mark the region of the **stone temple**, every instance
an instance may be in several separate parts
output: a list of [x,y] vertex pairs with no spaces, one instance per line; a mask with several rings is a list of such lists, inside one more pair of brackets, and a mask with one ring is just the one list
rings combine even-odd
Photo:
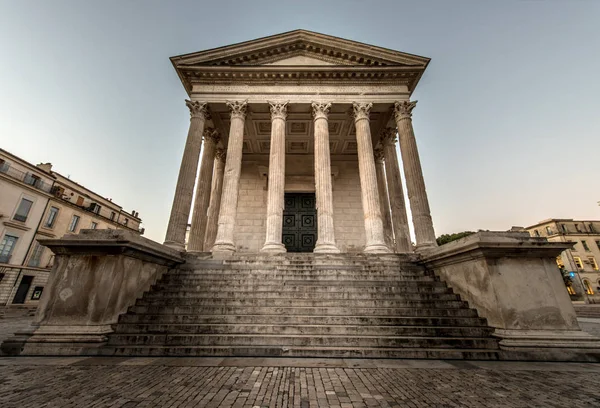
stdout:
[[[427,58],[302,30],[298,30],[247,42],[170,58],[190,98],[186,101],[191,117],[164,245],[121,231],[84,230],[79,234],[42,242],[56,254],[52,276],[41,300],[35,324],[2,344],[2,351],[13,354],[251,356],[573,360],[598,361],[600,340],[581,331],[554,258],[571,244],[530,237],[528,233],[483,232],[437,247],[411,116],[417,103],[410,98],[429,62]],[[411,242],[406,205],[410,206],[416,243]],[[185,231],[191,216],[188,242]],[[409,197],[404,198],[402,179]]]

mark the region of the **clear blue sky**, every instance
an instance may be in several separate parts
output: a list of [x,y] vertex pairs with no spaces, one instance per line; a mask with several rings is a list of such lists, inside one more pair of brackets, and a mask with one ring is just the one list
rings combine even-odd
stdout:
[[183,102],[186,95],[170,63],[169,57],[301,28],[429,57],[433,60],[413,96],[420,101],[414,112],[414,124],[437,234],[476,229],[506,230],[513,225],[529,225],[549,217],[600,219],[600,181],[600,78],[600,1],[418,1],[226,1],[112,1],[72,0],[32,1],[0,0],[0,146],[34,163],[52,161],[56,170],[121,204],[126,210],[138,210],[151,239],[163,241],[190,115]]

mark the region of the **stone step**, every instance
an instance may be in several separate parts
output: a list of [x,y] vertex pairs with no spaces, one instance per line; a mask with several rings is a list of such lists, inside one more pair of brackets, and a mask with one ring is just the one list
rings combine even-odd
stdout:
[[199,287],[214,288],[214,290],[220,290],[229,288],[237,290],[245,288],[249,290],[259,289],[266,290],[277,290],[278,288],[293,287],[303,288],[308,290],[312,287],[322,290],[332,289],[354,291],[360,291],[370,289],[374,290],[390,288],[406,288],[431,287],[442,286],[447,287],[445,284],[438,281],[346,281],[342,283],[338,281],[324,280],[320,281],[302,280],[269,281],[259,280],[217,280],[187,279],[179,281],[168,279],[167,280],[161,279],[154,286],[155,288],[164,287],[173,287],[190,288]]
[[214,324],[218,323],[225,324],[302,324],[325,325],[368,325],[383,326],[387,325],[396,326],[432,326],[487,327],[487,319],[476,317],[404,317],[382,316],[335,316],[301,315],[262,314],[252,315],[247,314],[237,315],[210,315],[192,314],[188,315],[178,314],[144,314],[140,315],[127,313],[120,316],[119,323],[129,323],[148,324],[152,323],[163,324]]
[[108,346],[127,345],[195,346],[272,346],[285,347],[297,346],[352,347],[414,348],[418,347],[429,348],[451,348],[492,349],[497,347],[497,341],[492,338],[470,337],[427,337],[405,336],[359,336],[339,335],[318,336],[298,334],[294,335],[241,334],[128,334],[114,333],[109,338]]
[[211,315],[267,315],[278,314],[288,316],[302,315],[331,316],[359,316],[422,317],[479,317],[474,309],[462,308],[384,307],[357,307],[353,306],[343,307],[292,307],[252,306],[212,305],[205,305],[201,307],[188,305],[167,305],[157,304],[155,305],[137,305],[129,308],[129,312],[137,314],[170,315],[190,315],[194,314]]
[[307,335],[322,336],[339,335],[359,336],[363,335],[376,336],[406,336],[429,337],[489,337],[494,329],[487,327],[412,326],[380,326],[367,324],[363,325],[307,325],[288,323],[282,325],[272,324],[172,324],[152,323],[148,324],[132,323],[118,323],[116,329],[119,334],[167,334],[171,335],[182,334],[214,334],[283,335]]
[[[276,307],[334,307],[341,308],[357,306],[364,307],[391,308],[396,307],[431,308],[467,308],[467,303],[459,300],[437,300],[443,296],[457,296],[453,294],[447,295],[433,295],[430,300],[373,299],[356,301],[352,299],[311,299],[277,298],[262,299],[250,298],[245,299],[233,298],[180,298],[182,297],[149,299],[143,298],[136,301],[137,306],[149,305],[164,306],[249,306]],[[425,293],[418,296],[427,296]]]
[[275,302],[286,301],[331,301],[335,300],[352,301],[362,306],[362,302],[377,301],[401,302],[412,301],[460,301],[459,295],[452,293],[447,289],[443,291],[415,293],[411,292],[397,293],[367,293],[323,292],[279,291],[225,291],[221,292],[213,291],[201,291],[187,290],[169,291],[163,290],[144,294],[141,300],[156,301],[163,300],[167,303],[185,303],[189,301],[193,303],[208,299],[224,301],[234,301],[271,300]]
[[184,296],[188,295],[188,292],[197,293],[209,292],[213,293],[217,292],[216,288],[219,288],[218,292],[253,293],[263,294],[270,293],[292,293],[295,295],[336,293],[348,296],[353,296],[363,294],[375,294],[398,295],[420,293],[453,293],[452,289],[447,287],[444,283],[438,282],[429,282],[425,284],[408,283],[400,286],[366,285],[351,286],[339,285],[303,284],[291,283],[287,282],[282,285],[263,285],[259,283],[251,284],[238,284],[232,285],[223,284],[218,286],[207,283],[183,286],[171,283],[159,283],[152,286],[152,293],[180,293]]
[[436,277],[430,276],[420,276],[392,275],[388,276],[367,274],[363,275],[332,276],[328,275],[300,275],[296,274],[290,275],[255,275],[251,276],[245,275],[234,275],[206,274],[197,273],[186,275],[181,274],[175,275],[168,274],[163,276],[162,280],[166,282],[170,281],[175,282],[183,283],[188,280],[215,281],[229,282],[242,281],[258,281],[278,283],[284,281],[323,281],[330,282],[335,281],[339,284],[347,282],[360,281],[366,281],[394,283],[408,282],[411,281],[417,282],[440,281]]
[[177,347],[171,346],[167,347],[147,346],[119,346],[105,349],[105,354],[120,356],[194,356],[237,357],[241,356],[254,357],[301,357],[324,358],[370,358],[393,359],[425,359],[448,360],[499,360],[498,349],[471,349],[397,348],[315,347],[285,347],[255,346],[251,347],[239,346],[200,346],[190,347],[183,346]]

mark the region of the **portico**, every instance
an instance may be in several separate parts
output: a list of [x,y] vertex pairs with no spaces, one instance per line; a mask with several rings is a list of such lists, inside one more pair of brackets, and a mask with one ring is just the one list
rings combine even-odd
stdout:
[[[301,30],[234,45],[171,58],[190,99],[186,101],[191,113],[190,129],[178,180],[165,245],[183,249],[186,221],[193,212],[188,250],[227,254],[236,252],[277,253],[292,251],[323,253],[405,253],[412,252],[405,201],[411,204],[417,249],[435,247],[435,237],[411,117],[415,104],[409,98],[430,59]],[[403,168],[408,190],[408,200],[404,199],[396,145],[399,138]],[[191,211],[191,186],[196,185],[196,198]],[[222,145],[226,154],[217,157],[216,148]],[[198,159],[203,134],[202,161]]]

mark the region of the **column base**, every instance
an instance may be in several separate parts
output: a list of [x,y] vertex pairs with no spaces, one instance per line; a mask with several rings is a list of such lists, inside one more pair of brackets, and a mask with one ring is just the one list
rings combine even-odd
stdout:
[[228,255],[230,255],[236,252],[236,248],[234,244],[232,243],[215,243],[215,244],[211,250],[211,253],[215,254],[216,253]]
[[186,251],[185,246],[184,244],[178,242],[172,241],[166,241],[162,244],[170,248],[180,251],[184,252]]
[[380,254],[387,253],[392,253],[392,252],[386,245],[382,244],[372,244],[366,246],[363,251],[364,253],[377,254],[382,253]]
[[341,252],[334,244],[322,243],[322,244],[318,242],[313,251],[313,253],[336,254]]
[[285,253],[288,251],[287,250],[283,244],[279,243],[265,243],[265,244],[260,251],[260,252],[269,253]]

